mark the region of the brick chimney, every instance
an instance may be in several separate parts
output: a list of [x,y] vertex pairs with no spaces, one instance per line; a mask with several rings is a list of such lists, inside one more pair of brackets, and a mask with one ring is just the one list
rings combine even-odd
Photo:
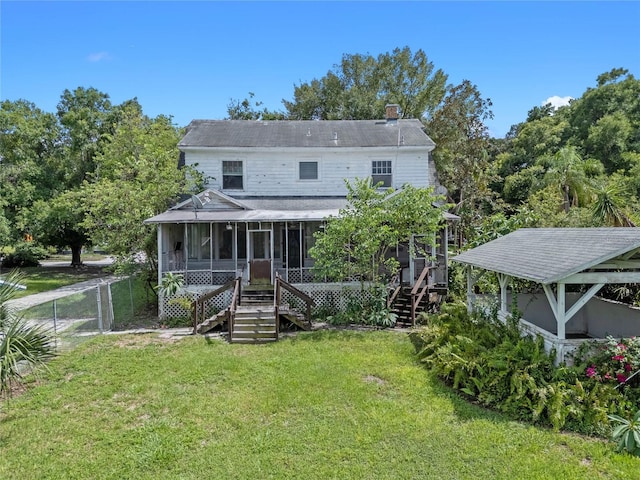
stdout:
[[398,110],[399,112],[399,105],[397,104],[388,104],[385,106],[386,114],[386,119],[387,123],[397,123],[397,121],[399,117]]

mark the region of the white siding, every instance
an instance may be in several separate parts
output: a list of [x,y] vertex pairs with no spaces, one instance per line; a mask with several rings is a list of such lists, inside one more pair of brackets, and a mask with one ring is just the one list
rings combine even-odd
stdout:
[[[192,165],[209,178],[207,187],[221,190],[230,195],[273,196],[285,195],[290,196],[330,196],[347,195],[344,179],[352,180],[371,176],[371,160],[391,160],[393,172],[392,187],[398,188],[407,183],[420,187],[429,186],[433,173],[429,172],[428,151],[423,148],[406,147],[400,148],[318,149],[311,151],[307,149],[202,149],[185,151],[185,160],[187,165]],[[222,160],[242,160],[244,169],[243,190],[222,190]],[[301,161],[318,161],[318,180],[299,180],[299,168],[297,164]]]

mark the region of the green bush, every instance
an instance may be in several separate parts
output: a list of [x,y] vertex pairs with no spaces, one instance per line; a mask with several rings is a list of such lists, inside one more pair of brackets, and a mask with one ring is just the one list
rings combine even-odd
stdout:
[[356,324],[387,328],[395,326],[397,316],[387,307],[385,290],[383,286],[372,286],[369,290],[365,290],[364,300],[355,295],[350,295],[345,310],[336,312],[332,315],[326,317],[327,323],[334,325],[343,325]]
[[49,255],[46,249],[31,242],[20,242],[13,248],[6,253],[2,263],[2,267],[7,268],[17,268],[38,266],[40,261],[48,257]]
[[419,359],[448,384],[483,405],[498,410],[518,419],[550,426],[556,430],[563,428],[589,434],[607,435],[610,430],[608,414],[627,414],[634,402],[622,389],[617,389],[615,385],[596,381],[588,376],[581,364],[574,367],[554,366],[555,352],[545,353],[542,337],[521,336],[517,315],[512,315],[505,323],[498,319],[497,308],[473,311],[470,315],[464,304],[443,304],[440,314],[427,316],[427,325],[411,334]]

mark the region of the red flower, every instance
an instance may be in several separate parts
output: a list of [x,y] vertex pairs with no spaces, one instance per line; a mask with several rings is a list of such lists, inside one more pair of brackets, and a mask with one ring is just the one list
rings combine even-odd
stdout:
[[595,365],[591,365],[593,366],[587,368],[586,371],[586,373],[587,377],[591,378],[595,376],[597,373]]
[[620,361],[624,361],[625,359],[624,355],[619,354],[612,357],[612,360]]
[[631,364],[628,363],[624,365],[626,366],[624,367],[626,372],[630,372],[632,369],[632,368]]
[[620,373],[619,372],[616,376],[617,379],[619,383],[625,383],[627,379],[627,378],[624,374]]

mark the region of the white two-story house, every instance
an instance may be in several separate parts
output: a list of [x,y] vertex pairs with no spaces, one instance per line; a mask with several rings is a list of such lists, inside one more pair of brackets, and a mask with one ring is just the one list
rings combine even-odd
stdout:
[[[435,186],[437,179],[430,153],[436,145],[425,133],[421,121],[398,119],[397,105],[389,105],[384,120],[340,121],[259,121],[193,120],[179,144],[185,163],[204,173],[208,181],[207,190],[146,221],[158,225],[159,278],[167,272],[182,273],[186,285],[208,287],[222,284],[240,276],[245,284],[272,283],[276,275],[293,284],[318,284],[312,273],[313,260],[309,255],[315,235],[329,216],[337,216],[346,203],[347,188],[344,181],[368,177],[386,187],[400,188],[405,184],[421,187]],[[436,253],[442,268],[432,271],[432,283],[446,284],[446,240],[442,240]],[[411,283],[419,273],[420,267],[409,261],[407,250],[398,253],[405,270],[405,282]]]

